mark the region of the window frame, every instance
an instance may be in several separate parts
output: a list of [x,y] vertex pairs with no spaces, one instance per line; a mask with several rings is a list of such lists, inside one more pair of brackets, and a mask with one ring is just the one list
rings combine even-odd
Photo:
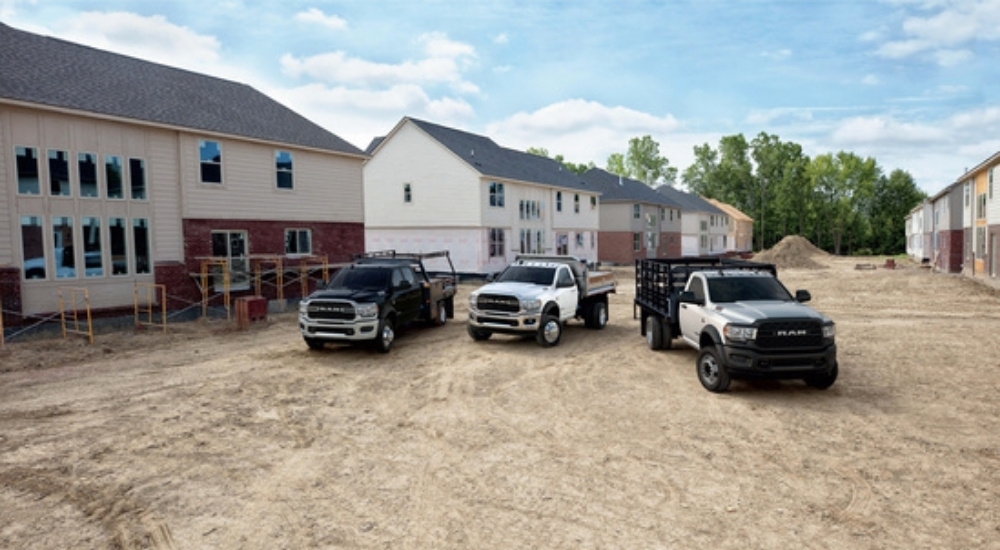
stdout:
[[148,190],[145,160],[137,157],[128,157],[128,164],[129,196],[131,200],[143,201],[148,200]]
[[556,211],[558,212],[562,212],[562,192],[557,190],[556,195]]
[[505,230],[502,228],[490,228],[488,238],[488,257],[491,258],[505,257]]
[[[77,152],[77,159],[78,196],[83,199],[101,199],[101,181],[99,167],[99,157],[96,153],[86,152]],[[85,166],[87,166],[86,172],[91,172],[92,166],[92,174],[93,194],[84,193],[84,182]],[[88,177],[87,185],[91,183]]]
[[[311,228],[285,228],[284,232],[285,238],[285,255],[291,257],[296,257],[309,256],[313,254],[313,242],[311,232]],[[302,251],[299,247],[302,235],[306,235],[308,242],[308,251]],[[294,233],[294,241],[296,245],[296,251],[289,251],[290,235]]]
[[490,182],[489,187],[489,206],[495,208],[505,208],[505,191],[503,183],[495,182]]
[[[15,149],[14,163],[15,177],[17,184],[17,195],[30,196],[42,196],[42,184],[37,147],[23,146],[17,145]],[[21,173],[27,166],[29,160],[34,162],[34,190],[27,186],[31,186],[31,173],[25,174]],[[26,186],[22,186],[22,180],[25,180]]]
[[[198,144],[199,172],[199,183],[209,185],[224,185],[223,168],[223,154],[221,142],[205,139],[199,139]],[[208,144],[213,144],[218,156],[206,160],[205,155]],[[206,168],[218,172],[218,181],[213,181],[206,178]],[[216,175],[211,173],[207,175]]]
[[[121,156],[117,155],[109,155],[107,154],[102,156],[104,160],[103,164],[104,168],[106,200],[125,200],[125,171]],[[112,181],[117,179],[117,194],[112,195]],[[112,168],[117,167],[117,172]]]
[[412,185],[411,183],[403,183],[403,204],[412,204],[413,200]]
[[[290,151],[277,149],[275,152],[275,181],[276,189],[284,191],[294,190],[294,154]],[[287,156],[287,162],[283,162],[283,156]],[[283,179],[287,179],[287,184],[283,184]],[[287,164],[287,166],[282,165]]]
[[[48,172],[48,195],[54,197],[72,197],[72,180],[70,172],[69,152],[65,150],[53,149],[48,149],[47,152],[46,164]],[[63,185],[59,185],[60,189],[65,189],[65,192],[55,192],[55,188],[56,184],[55,175],[57,171],[52,164],[60,161],[56,158],[52,158],[54,152],[57,156],[61,153],[64,158],[62,161],[64,165],[64,173],[65,179],[61,181]]]

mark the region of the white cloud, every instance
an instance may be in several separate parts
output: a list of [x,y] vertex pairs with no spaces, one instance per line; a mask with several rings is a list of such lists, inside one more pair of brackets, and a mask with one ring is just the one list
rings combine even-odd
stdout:
[[925,9],[935,9],[940,10],[929,16],[912,16],[905,19],[901,28],[904,38],[887,42],[878,48],[876,54],[891,59],[899,59],[926,52],[933,54],[933,59],[943,66],[957,64],[972,57],[972,53],[958,46],[986,40],[1000,40],[1000,35],[995,30],[1000,27],[1000,0],[954,0],[946,2],[924,3],[918,7]]
[[840,121],[831,136],[834,143],[845,145],[850,145],[872,143],[882,143],[888,145],[940,144],[949,141],[949,132],[935,125],[901,122],[890,116],[854,117]]
[[295,19],[302,22],[318,24],[334,30],[345,30],[347,27],[347,21],[335,15],[327,15],[317,8],[311,8],[305,11],[295,14]]
[[791,49],[784,49],[769,51],[765,51],[761,53],[761,56],[767,59],[778,61],[787,59],[791,57],[793,53]]
[[867,74],[861,81],[864,85],[875,86],[881,84],[882,82],[878,75],[871,74]]
[[510,41],[506,33],[500,33],[494,37],[493,41],[495,44],[502,45],[506,44]]
[[472,46],[451,40],[441,33],[431,33],[420,37],[419,41],[426,54],[426,58],[414,61],[408,60],[395,64],[381,63],[350,56],[341,50],[303,58],[287,54],[282,56],[281,65],[285,74],[295,77],[306,77],[331,84],[357,87],[380,88],[409,84],[449,84],[457,93],[474,94],[479,92],[479,87],[463,78],[463,72],[475,62],[476,54]]

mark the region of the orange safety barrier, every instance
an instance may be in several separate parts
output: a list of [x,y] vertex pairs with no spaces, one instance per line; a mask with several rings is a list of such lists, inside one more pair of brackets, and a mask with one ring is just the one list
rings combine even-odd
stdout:
[[[142,283],[136,282],[134,285],[134,301],[135,323],[136,327],[147,326],[161,326],[163,332],[166,332],[166,287],[164,284]],[[157,302],[160,304],[159,321],[154,321],[154,316]],[[140,288],[144,291],[145,299],[143,304],[140,304]]]
[[[72,287],[59,287],[58,292],[58,297],[63,336],[64,340],[69,332],[87,336],[90,344],[94,343],[93,327],[88,288]],[[71,309],[67,312],[64,293],[69,293],[69,304]],[[81,328],[84,321],[80,319],[81,309],[85,310],[85,328]]]

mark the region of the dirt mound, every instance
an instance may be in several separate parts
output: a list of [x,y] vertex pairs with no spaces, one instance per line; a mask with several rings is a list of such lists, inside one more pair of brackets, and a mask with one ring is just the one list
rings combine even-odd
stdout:
[[753,258],[756,261],[772,263],[781,268],[814,269],[821,269],[827,267],[815,260],[829,255],[803,237],[796,235],[789,235],[771,248],[756,254]]

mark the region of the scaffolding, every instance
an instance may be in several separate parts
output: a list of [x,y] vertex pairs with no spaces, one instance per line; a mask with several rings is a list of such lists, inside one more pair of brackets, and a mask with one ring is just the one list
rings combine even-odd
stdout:
[[[254,276],[254,282],[255,294],[258,296],[263,296],[264,274],[275,274],[275,281],[273,284],[276,290],[276,296],[279,301],[284,301],[284,261],[282,256],[278,255],[251,255],[249,258]],[[265,271],[263,268],[269,265],[274,267]]]
[[224,257],[213,257],[211,258],[199,258],[200,262],[200,270],[198,274],[194,274],[201,290],[202,298],[202,317],[207,319],[208,311],[208,303],[210,299],[210,290],[213,285],[212,278],[215,274],[212,268],[219,268],[222,281],[223,290],[222,294],[224,307],[226,312],[226,318],[230,319],[230,291],[231,279],[229,267],[229,259]]
[[321,271],[321,280],[325,283],[329,283],[329,272],[330,266],[327,255],[309,255],[299,257],[299,280],[301,287],[301,296],[304,297],[309,294],[309,282],[312,278],[311,273],[317,270]]
[[[161,326],[165,334],[167,326],[166,301],[166,284],[142,283],[136,282],[133,287],[135,323],[136,328],[147,326]],[[160,306],[159,321],[154,321],[157,301]],[[146,298],[140,305],[140,297],[141,293]]]
[[[79,287],[59,287],[58,292],[59,307],[63,338],[66,339],[68,333],[72,333],[87,336],[90,344],[94,343],[93,325],[89,297],[89,289]],[[84,322],[80,317],[81,313],[81,306],[85,313],[85,329],[80,327]],[[71,308],[67,313],[65,292],[69,294],[69,304]]]

